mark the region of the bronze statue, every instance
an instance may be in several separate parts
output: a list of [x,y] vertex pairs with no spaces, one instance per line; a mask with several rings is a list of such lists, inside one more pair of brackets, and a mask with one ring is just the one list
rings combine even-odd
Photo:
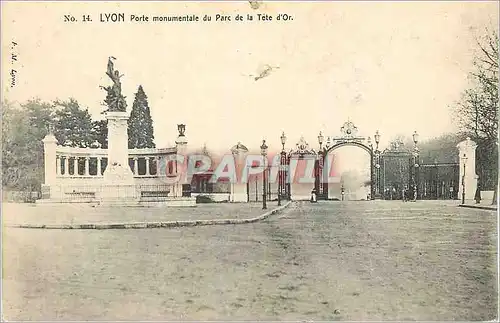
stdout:
[[117,59],[111,55],[108,60],[106,75],[113,81],[113,85],[104,87],[105,86],[99,86],[107,92],[105,102],[108,107],[107,111],[114,112],[112,111],[117,111],[126,112],[126,104],[125,97],[121,93],[121,85],[120,78],[124,75],[120,75],[119,71],[114,69],[114,65],[113,60]]

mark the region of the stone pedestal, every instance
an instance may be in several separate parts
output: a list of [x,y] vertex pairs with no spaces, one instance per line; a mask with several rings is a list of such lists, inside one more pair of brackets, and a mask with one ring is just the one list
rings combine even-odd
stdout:
[[243,179],[241,175],[245,173],[246,161],[248,150],[245,146],[239,142],[231,148],[231,152],[233,156],[235,164],[235,173],[232,179],[230,195],[230,202],[248,202],[247,188],[247,184],[248,179]]
[[247,190],[246,184],[235,184],[233,187],[231,194],[231,202],[237,202],[235,203],[243,202],[247,202],[248,197],[247,194],[246,190]]
[[51,197],[51,186],[55,185],[57,180],[57,158],[56,154],[57,144],[57,140],[53,134],[49,132],[42,141],[44,145],[44,183],[42,186],[43,198],[47,199]]
[[462,197],[463,188],[465,187],[465,200],[474,200],[476,190],[477,186],[477,181],[478,177],[475,171],[476,152],[477,144],[469,138],[459,143],[457,146],[459,150],[460,180],[459,190],[458,197],[461,201]]
[[133,205],[139,202],[140,198],[140,192],[137,191],[137,187],[133,184],[129,184],[119,183],[115,184],[111,183],[112,184],[105,184],[101,186],[100,195],[100,200],[106,204],[111,204],[115,203],[119,205],[125,205],[129,204]]
[[[185,135],[185,124],[178,124],[178,130],[179,134],[175,142],[176,144],[176,152],[178,156],[183,156],[185,161],[188,158],[187,153],[187,145],[188,141]],[[183,189],[182,185],[183,185],[182,179],[183,179],[182,172],[184,172],[182,164],[177,159],[175,168],[178,175],[176,179],[176,182],[172,183],[172,189],[169,195],[171,197],[182,197]]]
[[128,161],[128,143],[127,122],[129,117],[127,112],[106,112],[106,118],[108,121],[108,163],[104,175],[105,185],[130,185],[134,184],[133,172],[131,170]]
[[128,162],[128,137],[127,128],[128,112],[107,112],[106,117],[108,121],[108,162],[103,176],[104,180],[101,189],[101,194],[100,198],[102,202],[108,203],[122,203],[126,202],[131,203],[140,199],[136,191],[133,174]]

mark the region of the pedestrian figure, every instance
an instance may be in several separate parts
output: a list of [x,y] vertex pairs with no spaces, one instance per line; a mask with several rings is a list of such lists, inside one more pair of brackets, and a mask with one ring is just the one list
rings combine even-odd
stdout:
[[475,194],[475,198],[476,204],[480,204],[481,198],[481,187],[480,182],[478,177],[477,181],[477,185]]
[[314,188],[311,192],[311,197],[310,202],[312,203],[316,203],[317,201],[316,191]]

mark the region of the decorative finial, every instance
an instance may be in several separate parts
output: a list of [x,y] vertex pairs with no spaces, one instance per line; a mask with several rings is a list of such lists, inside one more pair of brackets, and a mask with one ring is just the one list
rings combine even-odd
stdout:
[[180,137],[184,136],[185,130],[185,126],[186,128],[185,124],[179,124],[177,125],[179,134]]

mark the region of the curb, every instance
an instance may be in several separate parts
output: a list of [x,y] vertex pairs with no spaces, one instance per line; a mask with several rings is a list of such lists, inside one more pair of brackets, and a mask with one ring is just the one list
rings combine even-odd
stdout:
[[290,205],[293,201],[288,201],[287,203],[272,210],[268,211],[261,215],[253,218],[239,219],[222,219],[200,220],[169,221],[155,222],[118,223],[102,224],[61,224],[39,225],[24,224],[12,226],[17,228],[36,229],[81,229],[79,230],[88,229],[102,230],[109,229],[135,229],[158,228],[189,227],[196,226],[238,224],[244,224],[257,222],[266,219],[270,216],[275,214],[281,211]]
[[467,208],[480,209],[485,210],[496,211],[498,210],[497,207],[491,206],[479,206],[463,204],[461,204],[457,206]]

